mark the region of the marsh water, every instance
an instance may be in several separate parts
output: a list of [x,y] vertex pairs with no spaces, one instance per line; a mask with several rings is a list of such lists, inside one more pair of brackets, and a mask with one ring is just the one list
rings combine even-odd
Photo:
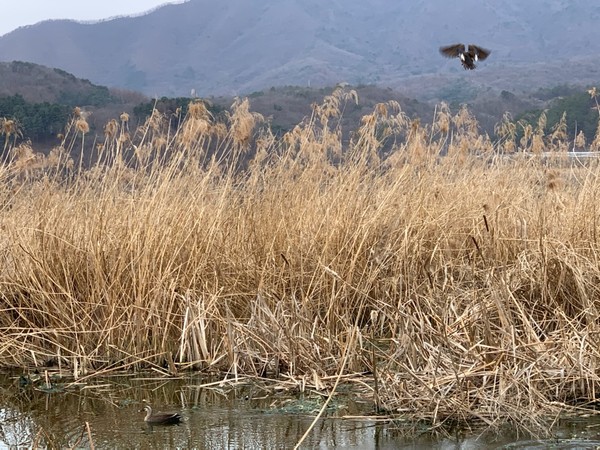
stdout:
[[[174,380],[167,380],[151,376],[129,375],[94,378],[74,384],[65,379],[35,374],[6,374],[0,374],[0,448],[56,448],[141,449],[282,449],[293,448],[309,427],[325,400],[319,393],[303,392],[281,385],[276,387],[245,381],[220,383],[197,376]],[[371,405],[351,393],[342,391],[328,406],[325,413],[309,434],[301,448],[388,449],[481,449],[494,448],[517,449],[587,449],[600,447],[600,419],[573,419],[564,422],[551,439],[535,440],[519,437],[509,431],[501,435],[481,432],[458,433],[456,437],[433,438],[424,428],[422,433],[408,437],[406,424],[375,419]],[[145,399],[157,410],[180,412],[184,419],[183,424],[171,426],[147,426],[140,410]]]

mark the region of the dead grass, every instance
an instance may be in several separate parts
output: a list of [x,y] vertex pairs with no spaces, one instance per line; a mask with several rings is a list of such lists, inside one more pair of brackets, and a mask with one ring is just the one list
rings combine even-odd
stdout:
[[[11,148],[13,158],[0,168],[0,257],[0,364],[5,366],[60,365],[77,377],[97,371],[151,367],[165,375],[192,368],[275,378],[284,376],[323,390],[344,375],[361,374],[370,388],[360,391],[392,416],[422,419],[434,424],[481,422],[494,426],[509,420],[538,432],[564,411],[592,410],[600,385],[599,321],[598,168],[594,161],[582,166],[568,165],[560,133],[544,136],[542,123],[516,143],[516,126],[505,116],[501,143],[479,134],[474,117],[465,108],[453,114],[445,104],[438,107],[431,126],[408,120],[397,103],[378,104],[347,144],[342,144],[338,113],[356,95],[338,87],[304,122],[278,140],[264,126],[264,118],[249,111],[247,100],[236,100],[227,124],[217,123],[202,106],[192,107],[174,134],[168,124],[174,119],[155,113],[141,129],[130,130],[127,116],[110,122],[93,167],[69,160],[69,153],[83,145],[86,131],[80,117],[74,116],[61,145],[45,158],[24,147]],[[541,149],[554,152],[557,164],[535,157],[502,157],[503,153],[535,154]]]

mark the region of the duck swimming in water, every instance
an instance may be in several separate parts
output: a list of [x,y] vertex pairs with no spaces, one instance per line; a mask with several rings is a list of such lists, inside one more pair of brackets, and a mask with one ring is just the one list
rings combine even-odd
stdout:
[[142,411],[146,411],[146,415],[144,419],[145,422],[151,425],[167,425],[178,424],[182,422],[182,416],[178,413],[153,413],[151,406],[146,403]]

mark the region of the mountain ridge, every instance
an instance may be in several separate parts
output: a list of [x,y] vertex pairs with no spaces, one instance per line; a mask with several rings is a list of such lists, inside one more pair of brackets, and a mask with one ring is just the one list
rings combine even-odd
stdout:
[[[590,6],[583,0],[541,0],[534,5],[514,0],[507,0],[500,5],[492,0],[460,0],[451,4],[443,0],[418,0],[408,3],[389,0],[374,0],[366,4],[358,0],[332,1],[324,5],[314,0],[267,0],[218,2],[213,0],[191,0],[184,3],[162,5],[146,14],[91,23],[60,20],[47,21],[21,28],[0,37],[0,61],[20,60],[60,68],[101,85],[141,91],[150,96],[188,95],[192,88],[200,95],[238,95],[280,85],[323,86],[345,81],[355,84],[382,84],[399,88],[406,79],[424,77],[424,87],[439,77],[440,88],[450,80],[462,78],[469,82],[505,89],[524,82],[532,73],[532,65],[547,64],[549,72],[574,64],[570,73],[559,72],[551,84],[586,82],[599,76],[594,67],[600,60],[600,27],[596,27],[600,14],[600,6]],[[492,56],[467,78],[457,61],[441,59],[437,51],[438,46],[455,42],[476,43],[492,50]],[[493,81],[498,71],[507,72],[502,80]]]

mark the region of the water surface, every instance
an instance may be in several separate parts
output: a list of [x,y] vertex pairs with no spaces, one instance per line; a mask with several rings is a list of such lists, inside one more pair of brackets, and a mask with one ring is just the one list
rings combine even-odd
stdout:
[[[197,376],[174,380],[131,375],[94,378],[78,385],[69,385],[66,379],[53,379],[47,387],[44,377],[19,378],[19,374],[0,374],[0,448],[90,448],[90,437],[96,449],[163,449],[167,448],[206,449],[292,449],[309,427],[324,401],[323,395],[252,383],[211,384],[212,380]],[[332,401],[323,417],[311,431],[302,448],[329,449],[491,449],[592,449],[600,447],[600,418],[573,419],[563,422],[551,439],[536,440],[517,435],[509,429],[501,434],[477,431],[457,433],[450,437],[432,437],[425,427],[416,436],[406,437],[407,429],[415,430],[414,424],[408,427],[397,422],[377,420],[369,403],[351,395],[341,394]],[[184,423],[173,426],[148,426],[144,421],[143,400],[149,401],[155,410],[178,411],[184,416]]]

